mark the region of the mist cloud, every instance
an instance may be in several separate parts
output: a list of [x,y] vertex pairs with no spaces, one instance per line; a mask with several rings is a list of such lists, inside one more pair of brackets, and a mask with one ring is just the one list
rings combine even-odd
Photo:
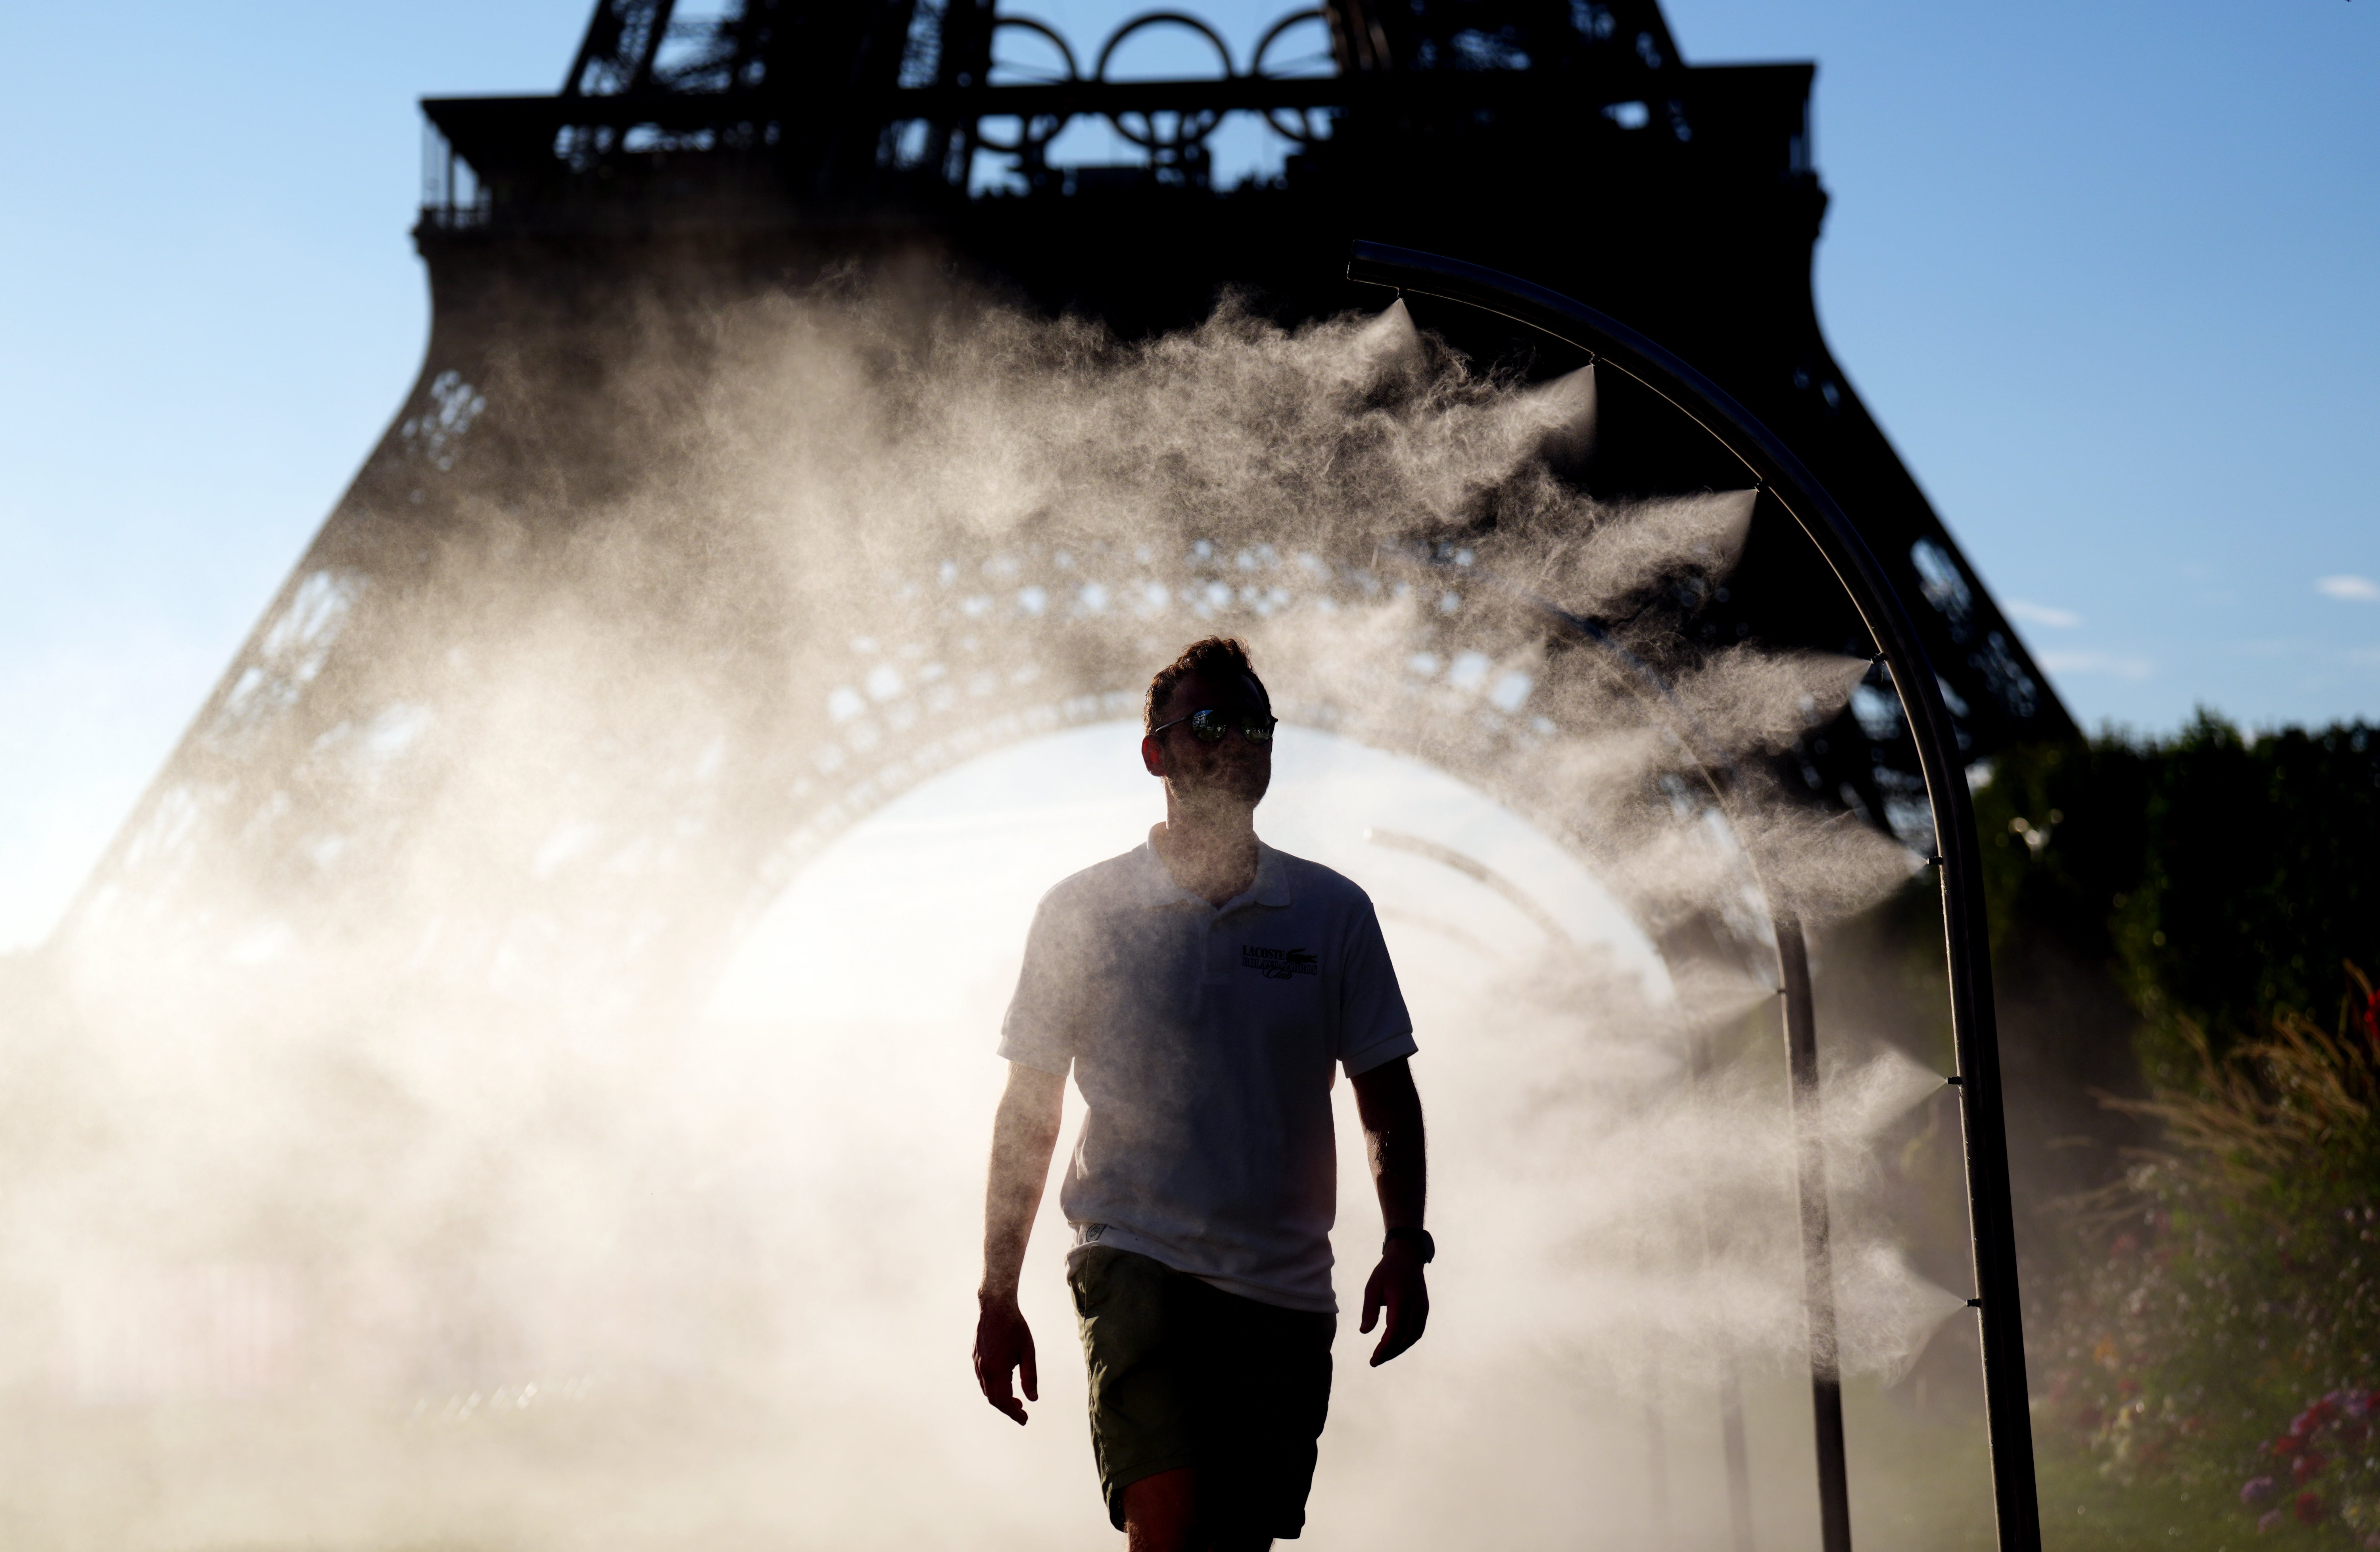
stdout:
[[[1694,1080],[1686,1054],[1767,997],[1752,966],[1772,907],[1824,931],[1908,876],[1904,849],[1777,792],[1765,759],[1838,710],[1864,662],[1687,639],[1679,602],[1736,564],[1752,508],[1744,491],[1602,504],[1552,472],[1595,445],[1592,374],[1532,388],[1475,370],[1391,309],[1286,331],[1228,304],[1199,329],[1144,344],[892,285],[640,316],[576,412],[525,352],[433,381],[393,465],[334,525],[193,735],[192,756],[5,1027],[15,1079],[0,1371],[27,1404],[90,1422],[26,1514],[28,1544],[390,1544],[462,1534],[502,1546],[682,1545],[690,1526],[832,1544],[1049,1545],[1084,1451],[1062,1414],[995,1466],[961,1360],[991,1090],[990,1026],[942,1031],[703,1025],[687,1011],[784,881],[868,813],[991,748],[1133,714],[1148,673],[1197,634],[1246,636],[1287,719],[1427,762],[1475,785],[1577,856],[1649,933],[1698,918],[1732,923],[1749,958],[1678,967],[1670,986],[1550,946],[1494,996],[1446,979],[1423,1067],[1462,1260],[1440,1269],[1455,1309],[1402,1405],[1537,1364],[1550,1394],[1641,1394],[1714,1382],[1719,1353],[1785,1377],[1804,1361],[1788,1119],[1773,1061],[1751,1056]],[[1928,1085],[1902,1061],[1851,1053],[1830,1081],[1844,1363],[1853,1374],[1896,1375],[1954,1301],[1908,1272],[1879,1214],[1873,1149]],[[157,1409],[205,1405],[243,1463],[143,1433]],[[914,1500],[919,1461],[953,1473],[966,1533]],[[1548,637],[1546,602],[1612,619],[1607,646]],[[1046,1370],[1067,1365],[1062,1314],[1038,1312]],[[109,1486],[128,1452],[153,1473],[146,1497]]]

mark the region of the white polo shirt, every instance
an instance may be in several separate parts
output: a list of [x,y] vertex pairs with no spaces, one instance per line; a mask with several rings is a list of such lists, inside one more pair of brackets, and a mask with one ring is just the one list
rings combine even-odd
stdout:
[[1017,989],[1004,1019],[1001,1056],[1063,1077],[1071,1067],[1087,1109],[1059,1198],[1080,1250],[1095,1243],[1135,1251],[1234,1293],[1290,1308],[1335,1314],[1329,1237],[1337,1205],[1330,1088],[1336,1064],[1353,1077],[1418,1049],[1371,902],[1360,888],[1330,869],[1262,845],[1255,885],[1219,909],[1179,887],[1149,843],[1062,880],[1039,903]]

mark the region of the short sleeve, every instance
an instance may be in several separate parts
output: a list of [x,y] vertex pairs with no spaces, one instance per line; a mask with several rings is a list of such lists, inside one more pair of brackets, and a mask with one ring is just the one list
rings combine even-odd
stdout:
[[1039,903],[1028,936],[1017,986],[1003,1019],[998,1054],[1007,1061],[1064,1077],[1078,1049],[1083,976],[1071,962],[1078,956],[1078,923],[1054,890]]
[[1373,906],[1366,898],[1352,927],[1342,965],[1337,1057],[1350,1078],[1417,1051],[1409,1016]]

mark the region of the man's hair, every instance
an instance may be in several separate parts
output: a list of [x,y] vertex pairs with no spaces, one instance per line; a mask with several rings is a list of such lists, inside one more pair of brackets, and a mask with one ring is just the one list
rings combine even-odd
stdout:
[[1269,709],[1269,694],[1252,666],[1245,645],[1237,638],[1215,637],[1197,641],[1185,648],[1179,657],[1154,675],[1148,689],[1144,709],[1144,731],[1153,730],[1159,723],[1159,715],[1178,683],[1187,677],[1200,677],[1214,683],[1227,683],[1243,676],[1254,682]]

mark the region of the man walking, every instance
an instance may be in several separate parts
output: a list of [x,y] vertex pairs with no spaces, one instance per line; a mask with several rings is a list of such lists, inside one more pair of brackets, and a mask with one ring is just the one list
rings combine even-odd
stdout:
[[1071,1068],[1087,1111],[1060,1197],[1075,1240],[1066,1263],[1089,1372],[1093,1447],[1111,1518],[1134,1552],[1245,1552],[1299,1534],[1328,1404],[1335,1315],[1329,1236],[1337,1203],[1330,1085],[1343,1067],[1357,1100],[1388,1238],[1365,1290],[1362,1331],[1387,1318],[1370,1363],[1385,1364],[1419,1340],[1427,1321],[1424,1134],[1407,1059],[1417,1048],[1370,900],[1343,876],[1262,843],[1252,815],[1269,787],[1274,717],[1241,642],[1209,637],[1155,675],[1147,694],[1143,763],[1165,783],[1166,817],[1143,846],[1062,880],[1039,903],[999,1052],[1012,1064],[995,1123],[974,1365],[990,1403],[1024,1424],[1011,1375],[1038,1400],[1036,1350],[1017,1303],[1018,1276],[1060,1128],[1063,1082]]

